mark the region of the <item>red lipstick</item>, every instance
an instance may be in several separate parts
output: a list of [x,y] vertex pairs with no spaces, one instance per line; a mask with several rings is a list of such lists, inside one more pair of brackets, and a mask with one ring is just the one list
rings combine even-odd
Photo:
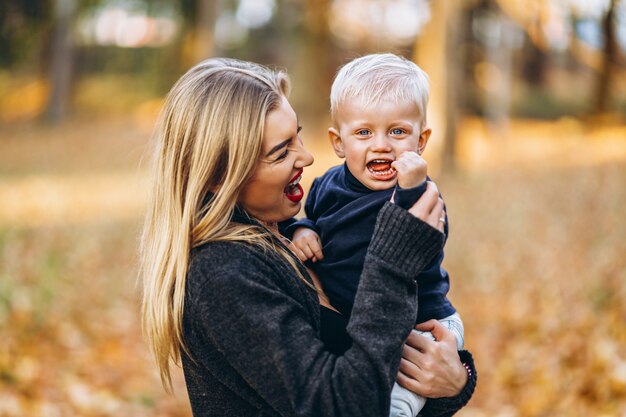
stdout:
[[292,178],[288,184],[284,189],[284,193],[289,200],[295,203],[301,201],[304,195],[303,188],[299,183],[304,169],[300,169],[296,175]]

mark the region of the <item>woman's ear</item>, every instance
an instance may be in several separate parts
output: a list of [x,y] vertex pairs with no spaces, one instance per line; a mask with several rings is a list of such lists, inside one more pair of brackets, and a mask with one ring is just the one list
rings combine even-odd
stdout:
[[340,158],[345,158],[345,154],[343,142],[340,135],[338,130],[332,127],[328,129],[329,138],[332,146],[336,154]]
[[430,128],[425,128],[420,134],[420,136],[418,142],[418,155],[422,155],[425,149],[431,135],[432,131]]

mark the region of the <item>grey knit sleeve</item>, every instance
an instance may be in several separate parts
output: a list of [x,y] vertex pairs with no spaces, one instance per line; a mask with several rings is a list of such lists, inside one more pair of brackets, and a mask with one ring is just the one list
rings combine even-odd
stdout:
[[[433,258],[441,252],[443,246],[444,236],[441,232],[415,217],[406,210],[387,201],[379,213],[372,240],[368,249],[368,256],[376,258],[378,262],[382,262],[399,274],[411,279],[415,279],[423,269]],[[390,234],[396,235],[394,239],[389,239]]]
[[350,321],[347,329],[353,341],[351,348],[339,357],[328,351],[319,337],[319,316],[311,313],[307,299],[313,296],[289,268],[275,256],[243,244],[232,244],[207,251],[196,258],[190,270],[189,282],[195,282],[190,291],[187,320],[193,323],[195,334],[202,335],[202,340],[192,340],[194,358],[230,389],[255,392],[276,414],[283,416],[357,416],[388,417],[391,389],[395,380],[404,340],[413,326],[417,310],[417,286],[415,282],[415,265],[425,265],[433,254],[441,250],[442,235],[401,208],[388,204],[380,212],[373,240],[369,249]]
[[[444,235],[398,206],[387,202],[379,213],[372,240],[370,244],[347,330],[355,346],[368,345],[375,348],[385,359],[384,367],[377,368],[386,371],[379,376],[386,381],[384,394],[385,406],[389,407],[391,389],[395,380],[400,361],[403,344],[413,326],[417,311],[417,286],[415,279],[423,267],[442,249]],[[388,338],[383,346],[379,335],[373,338],[372,334],[385,334]]]

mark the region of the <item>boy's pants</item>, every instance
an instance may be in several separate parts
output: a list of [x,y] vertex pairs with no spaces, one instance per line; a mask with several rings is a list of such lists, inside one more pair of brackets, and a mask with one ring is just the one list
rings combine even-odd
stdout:
[[[426,399],[402,387],[397,383],[395,383],[391,395],[391,402],[390,417],[416,417],[425,404]],[[438,320],[441,323],[454,334],[457,345],[457,350],[462,350],[464,343],[464,332],[463,323],[458,313],[456,313],[445,318]],[[435,340],[431,333],[414,330],[412,331],[434,340]]]

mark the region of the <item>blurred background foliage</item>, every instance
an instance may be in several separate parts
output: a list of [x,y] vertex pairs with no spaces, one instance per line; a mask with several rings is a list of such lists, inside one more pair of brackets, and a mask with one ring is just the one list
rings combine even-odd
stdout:
[[445,265],[452,275],[451,297],[465,319],[467,344],[477,358],[481,378],[475,397],[459,416],[626,416],[626,123],[626,0],[12,0],[0,2],[0,359],[0,416],[190,416],[182,376],[177,374],[177,396],[165,396],[142,336],[138,318],[139,287],[136,281],[136,247],[149,179],[149,141],[155,117],[170,86],[188,67],[209,56],[229,56],[287,69],[294,83],[291,100],[304,128],[304,140],[317,159],[305,176],[304,185],[338,162],[327,143],[329,89],[336,69],[350,59],[370,52],[393,51],[416,61],[431,77],[429,120],[434,132],[425,156],[447,202],[452,226]]

